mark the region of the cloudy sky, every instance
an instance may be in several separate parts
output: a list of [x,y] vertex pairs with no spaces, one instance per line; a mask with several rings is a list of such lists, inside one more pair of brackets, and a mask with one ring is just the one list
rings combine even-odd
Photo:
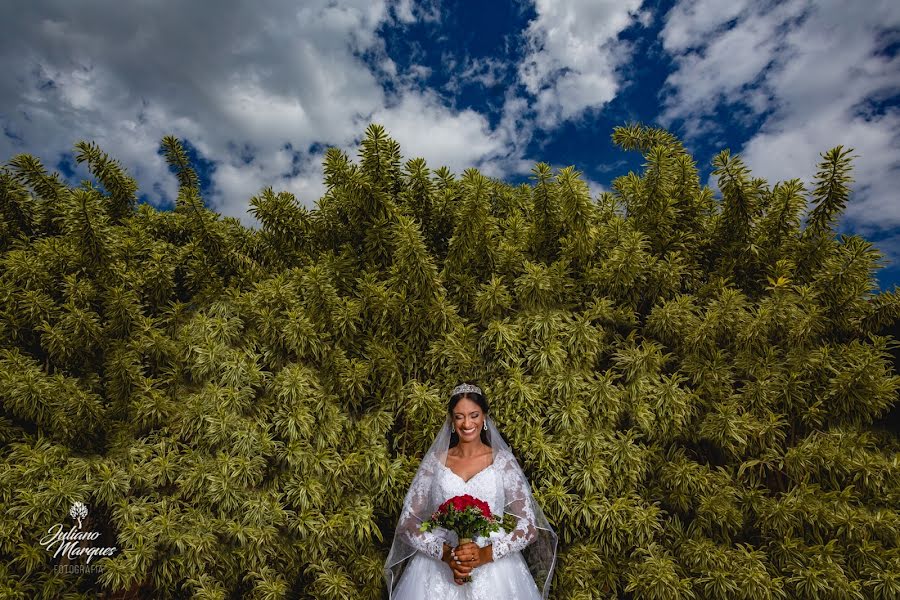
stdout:
[[439,0],[172,1],[29,0],[0,6],[0,163],[22,152],[32,153],[74,182],[87,175],[72,159],[72,145],[80,139],[93,140],[122,163],[141,185],[142,201],[171,208],[177,186],[158,151],[161,137],[172,133],[188,143],[200,166],[208,204],[255,227],[246,210],[250,198],[266,185],[290,191],[311,208],[322,193],[321,161],[326,147],[338,146],[353,156],[368,122],[380,122],[400,144],[405,158],[424,157],[432,168],[445,165],[457,173],[472,166],[513,183],[526,181],[535,162],[575,166],[598,194],[617,176],[640,167],[640,157],[617,150],[609,141],[613,126],[635,120],[665,126],[683,138],[707,177],[712,156],[724,147],[742,155],[755,174],[772,182],[797,177],[810,181],[822,152],[840,144],[856,149],[854,196],[838,229],[869,238],[893,263],[879,275],[882,288],[891,288],[900,278],[900,7],[897,1],[603,0],[517,0],[486,2]]

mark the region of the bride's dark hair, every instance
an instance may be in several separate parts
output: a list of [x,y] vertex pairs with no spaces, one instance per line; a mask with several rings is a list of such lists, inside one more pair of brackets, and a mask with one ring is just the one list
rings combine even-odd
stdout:
[[[468,398],[477,403],[484,413],[485,417],[489,414],[489,407],[486,397],[482,394],[474,392],[465,392],[456,394],[450,397],[447,409],[450,415],[451,423],[453,423],[453,416],[452,412],[458,402],[464,398]],[[454,427],[450,440],[449,447],[451,448],[459,444],[459,436]],[[483,427],[480,433],[481,441],[488,446],[491,446],[487,432]],[[474,385],[479,385],[472,381],[459,381],[457,385],[468,383]]]

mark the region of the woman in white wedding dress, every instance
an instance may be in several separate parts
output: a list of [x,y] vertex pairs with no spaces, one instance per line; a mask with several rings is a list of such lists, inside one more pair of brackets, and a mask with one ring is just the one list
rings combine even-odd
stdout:
[[[519,464],[488,415],[488,406],[482,390],[474,384],[464,382],[453,389],[448,406],[448,413],[441,431],[423,458],[406,496],[385,567],[389,600],[546,600],[555,565],[557,537],[533,497],[530,486]],[[468,494],[487,502],[493,514],[509,513],[515,517],[516,525],[511,531],[502,530],[460,546],[455,532],[440,528],[423,533],[418,528],[447,498]],[[472,578],[468,583],[462,580],[467,574]]]

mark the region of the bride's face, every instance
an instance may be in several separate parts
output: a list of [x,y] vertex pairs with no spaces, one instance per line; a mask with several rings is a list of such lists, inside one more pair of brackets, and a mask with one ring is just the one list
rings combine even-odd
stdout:
[[484,424],[484,414],[480,406],[474,401],[467,398],[463,398],[457,402],[451,414],[456,431],[459,435],[461,441],[466,441],[473,440],[479,437]]

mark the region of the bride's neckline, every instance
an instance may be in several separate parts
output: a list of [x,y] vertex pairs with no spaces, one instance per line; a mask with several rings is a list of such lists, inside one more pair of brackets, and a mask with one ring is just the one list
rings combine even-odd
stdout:
[[464,479],[458,474],[447,466],[446,464],[442,463],[441,464],[444,468],[459,479],[466,485],[476,477],[490,468],[494,466],[494,462],[493,462],[477,472],[468,479]]

